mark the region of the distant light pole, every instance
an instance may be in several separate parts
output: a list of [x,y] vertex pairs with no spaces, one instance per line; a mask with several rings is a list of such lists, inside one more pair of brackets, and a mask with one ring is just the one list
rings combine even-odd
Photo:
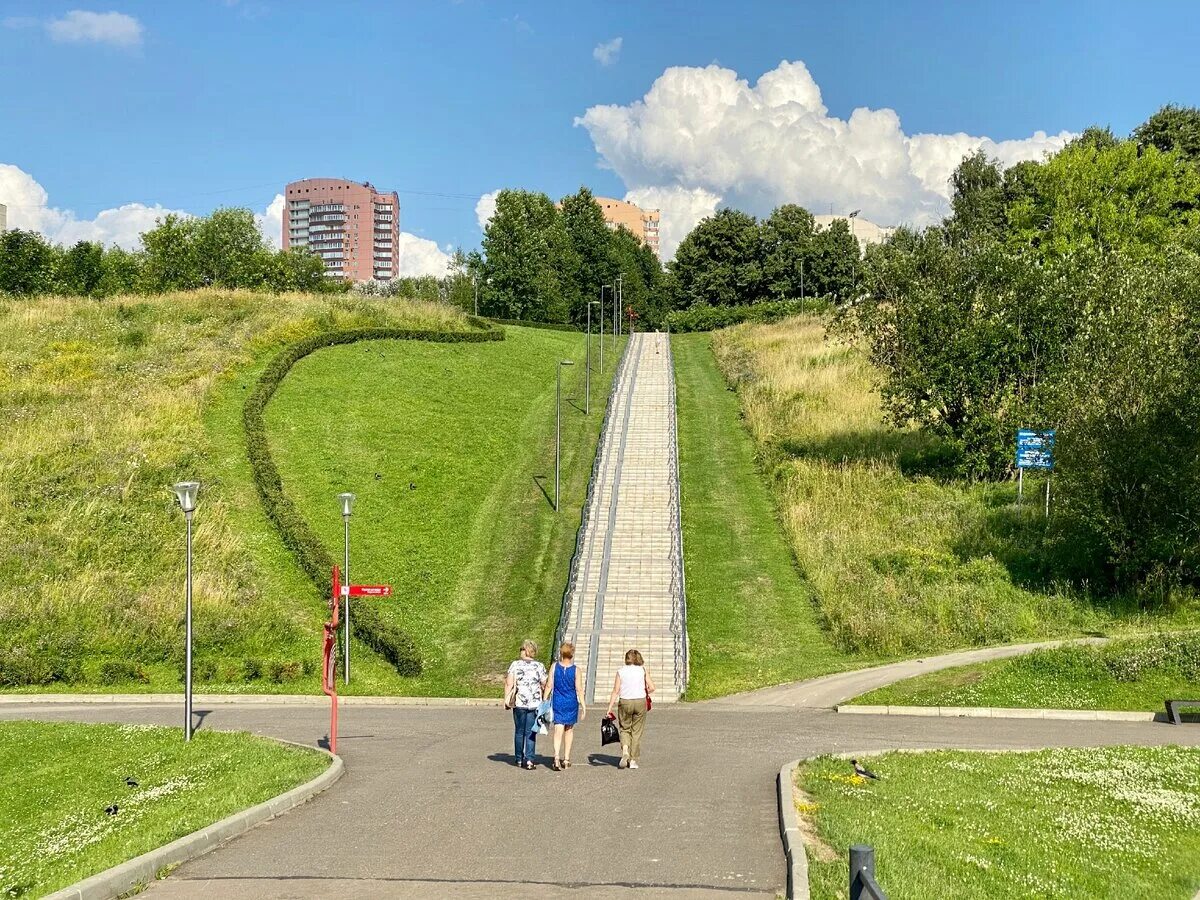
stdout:
[[801,299],[803,300],[805,296],[804,279],[804,260],[802,256],[800,259],[800,287]]
[[603,307],[603,301],[605,289],[613,290],[615,304],[615,291],[612,285],[601,285],[600,294],[600,317],[599,321],[600,341],[600,354],[601,358],[600,365],[600,373],[603,374],[604,368],[604,346],[603,342],[605,327],[605,321]]
[[858,216],[861,211],[857,209],[849,213],[848,218],[851,232],[853,237],[854,233],[854,224],[853,220]]
[[[591,341],[592,337],[591,320],[591,306],[596,305],[597,301],[589,301],[587,309],[587,341],[585,382],[586,386],[585,391],[585,415],[590,415],[590,373],[592,368],[591,357]],[[601,327],[601,343],[603,339],[603,330]]]
[[620,333],[620,317],[619,313],[622,299],[623,299],[620,289],[622,277],[623,273],[619,273],[616,283],[613,287],[613,295],[614,299],[613,308],[613,326],[614,338],[618,337]]
[[192,592],[193,585],[192,570],[192,520],[200,483],[195,481],[177,482],[172,489],[185,516],[186,528],[185,647],[185,672],[184,705],[185,721],[184,725],[185,741],[190,742],[192,734]]
[[554,506],[555,511],[559,511],[560,499],[561,440],[561,374],[563,366],[573,365],[573,360],[560,360],[556,369],[557,380],[556,385],[556,430],[555,453],[555,483]]
[[342,576],[343,591],[344,641],[344,683],[348,685],[350,680],[350,604],[348,586],[351,582],[350,577],[350,519],[356,494],[345,492],[337,495],[344,522],[344,562]]
[[478,276],[473,273],[472,276],[472,280],[474,291],[474,314],[477,318],[479,314],[478,297]]

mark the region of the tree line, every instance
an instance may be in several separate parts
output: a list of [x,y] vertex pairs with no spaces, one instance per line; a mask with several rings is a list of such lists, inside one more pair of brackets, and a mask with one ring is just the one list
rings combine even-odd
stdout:
[[36,232],[14,229],[0,234],[0,293],[21,296],[60,294],[100,297],[137,293],[157,293],[206,287],[265,289],[276,291],[316,291],[345,289],[324,276],[324,266],[318,257],[299,248],[278,252],[267,245],[249,209],[220,209],[205,217],[182,217],[171,213],[157,221],[155,228],[141,234],[142,250],[132,251],[83,240],[68,248],[53,244]]
[[888,416],[898,425],[915,423],[943,438],[958,474],[973,478],[998,478],[1013,472],[1015,433],[1019,427],[1057,430],[1055,481],[1058,498],[1048,537],[1064,573],[1123,586],[1150,582],[1163,587],[1200,581],[1200,251],[1200,109],[1167,106],[1124,138],[1094,126],[1046,160],[1004,167],[979,152],[964,159],[952,175],[952,215],[922,232],[901,229],[883,245],[870,248],[863,263],[859,294],[839,311],[839,326],[861,339],[882,375],[881,391]]

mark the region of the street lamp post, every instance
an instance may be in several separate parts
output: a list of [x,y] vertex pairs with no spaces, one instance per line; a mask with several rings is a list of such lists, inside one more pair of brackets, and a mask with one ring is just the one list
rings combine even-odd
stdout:
[[603,374],[604,370],[604,340],[605,322],[603,306],[604,293],[606,288],[612,290],[612,285],[601,285],[600,291],[599,310],[600,356],[600,373]]
[[197,481],[177,482],[172,489],[185,516],[186,524],[185,648],[184,725],[185,741],[190,742],[192,734],[192,549],[192,521],[198,490],[201,485]]
[[[351,583],[350,574],[350,519],[356,494],[345,492],[339,494],[337,498],[340,504],[344,523],[344,562],[342,576],[342,586],[347,586]],[[343,606],[344,630],[344,683],[348,685],[350,681],[350,602],[348,588],[344,587],[342,600]]]
[[554,508],[556,512],[559,510],[560,500],[561,441],[561,374],[563,366],[573,365],[573,360],[560,360],[556,369],[556,429],[555,452],[555,481]]
[[[590,373],[592,368],[591,357],[591,337],[592,333],[591,324],[591,306],[596,304],[596,301],[589,301],[587,309],[587,340],[585,382],[585,415],[590,415]],[[601,330],[601,341],[602,339],[602,328]]]
[[476,274],[472,274],[472,280],[474,291],[474,314],[477,318],[479,314],[478,301],[478,277]]

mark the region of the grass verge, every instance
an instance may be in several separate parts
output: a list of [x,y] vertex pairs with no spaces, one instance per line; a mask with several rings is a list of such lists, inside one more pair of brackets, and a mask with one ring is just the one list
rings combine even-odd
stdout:
[[939,671],[900,682],[855,698],[853,703],[928,706],[960,706],[1146,711],[1163,711],[1165,698],[1200,698],[1200,631],[1116,639],[1102,646],[1068,646],[1036,651],[1027,656]]
[[737,395],[729,390],[713,356],[708,333],[672,336],[676,381],[683,540],[686,574],[691,670],[687,699],[698,700],[859,666],[872,661],[869,656],[851,657],[837,650],[819,626],[812,587],[800,574],[776,514],[773,499],[756,466],[754,445],[740,419]]
[[[352,524],[351,576],[356,583],[390,582],[396,591],[389,600],[364,600],[417,641],[424,667],[418,677],[385,676],[374,669],[362,681],[352,661],[353,691],[452,696],[497,693],[504,669],[524,636],[548,642],[555,626],[615,358],[609,343],[605,376],[593,372],[591,415],[583,416],[585,336],[575,332],[506,326],[506,339],[500,343],[446,345],[411,341],[373,341],[324,349],[298,361],[267,407],[265,417],[274,457],[288,495],[336,560],[341,558],[342,524],[334,496],[345,489],[358,494]],[[577,364],[563,370],[563,460],[561,513],[553,512],[555,365],[566,357]]]
[[922,754],[889,753],[866,762],[882,780],[867,783],[853,775],[847,761],[822,758],[800,768],[798,811],[821,840],[809,842],[810,884],[815,900],[845,897],[848,878],[847,853],[850,844],[864,843],[876,847],[876,878],[892,900],[924,900],[965,896],[990,898],[1169,897],[1190,900],[1200,883],[1200,751],[1174,747],[1152,748],[1114,747],[1091,749],[1055,749],[1026,753],[938,752]]
[[13,721],[0,723],[0,771],[7,773],[0,786],[0,897],[38,896],[53,891],[163,845],[314,778],[330,764],[326,755],[246,734],[199,730],[189,744],[183,741],[180,729],[125,725],[93,725]]

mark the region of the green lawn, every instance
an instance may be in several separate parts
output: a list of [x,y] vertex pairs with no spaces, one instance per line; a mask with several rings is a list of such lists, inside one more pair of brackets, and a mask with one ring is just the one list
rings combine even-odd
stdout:
[[691,659],[687,699],[702,699],[859,666],[872,661],[869,656],[851,657],[836,651],[818,624],[811,585],[801,576],[776,515],[773,499],[756,465],[753,442],[741,422],[737,395],[729,390],[712,354],[708,333],[672,336],[677,389],[683,540],[687,585],[688,625]]
[[1163,711],[1165,698],[1200,699],[1200,631],[1117,639],[1104,646],[1068,646],[1043,650],[1021,657],[940,671],[909,679],[855,698],[854,703],[872,704]]
[[[402,678],[369,661],[369,652],[355,644],[358,666],[352,661],[352,690],[424,695],[472,695],[498,693],[501,675],[526,635],[545,644],[553,635],[616,356],[608,341],[606,374],[593,373],[591,416],[583,416],[585,337],[577,333],[506,326],[506,341],[481,344],[428,344],[411,341],[373,341],[324,349],[297,363],[265,411],[272,449],[287,491],[338,560],[341,556],[342,523],[334,497],[339,491],[352,490],[358,497],[353,515],[351,575],[355,583],[390,583],[396,591],[390,599],[371,600],[415,639],[424,659],[424,673],[418,678]],[[561,513],[553,512],[555,365],[562,358],[576,361],[563,376],[563,469]],[[275,569],[277,550],[267,543],[268,566]]]
[[822,840],[809,842],[810,884],[814,900],[845,898],[848,878],[847,853],[850,844],[869,844],[876,849],[876,878],[891,900],[939,900],[953,898],[1173,898],[1189,900],[1200,886],[1200,751],[1175,747],[1151,748],[1114,747],[1097,749],[1057,749],[1026,753],[939,752],[923,754],[891,753],[862,761],[882,779],[870,783],[853,776],[848,761],[823,757],[801,768],[797,809]]
[[[20,722],[0,723],[0,850],[0,897],[40,896],[111,867],[288,790],[317,776],[330,762],[326,755],[243,734],[199,730],[190,744],[183,741],[181,729],[142,726]],[[118,808],[112,816],[104,811],[114,804]],[[125,784],[127,777],[137,782],[136,787]]]

